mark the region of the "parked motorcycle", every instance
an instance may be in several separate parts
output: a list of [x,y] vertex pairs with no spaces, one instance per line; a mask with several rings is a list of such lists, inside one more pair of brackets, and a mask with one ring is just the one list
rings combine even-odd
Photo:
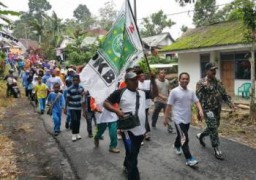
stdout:
[[18,86],[17,83],[15,83],[11,85],[11,95],[12,95],[16,98],[21,97],[21,94]]
[[21,95],[17,82],[18,81],[14,78],[16,77],[10,76],[7,78],[7,96],[12,96],[16,98],[20,97]]

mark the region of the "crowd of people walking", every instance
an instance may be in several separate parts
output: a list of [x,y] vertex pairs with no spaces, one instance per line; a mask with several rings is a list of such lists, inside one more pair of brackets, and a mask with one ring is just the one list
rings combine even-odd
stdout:
[[[105,100],[103,104],[96,102],[94,97],[91,97],[90,93],[80,85],[79,69],[74,66],[62,67],[53,62],[37,57],[26,57],[18,56],[16,61],[8,61],[10,65],[10,71],[6,78],[8,86],[8,92],[14,81],[20,79],[25,90],[25,94],[29,100],[34,101],[38,107],[38,111],[41,115],[46,113],[51,116],[53,124],[53,132],[54,136],[58,136],[61,132],[61,124],[65,124],[65,128],[71,130],[70,140],[75,142],[83,138],[80,134],[80,123],[83,116],[86,120],[88,137],[94,140],[95,148],[99,148],[100,142],[105,131],[108,127],[110,139],[109,151],[113,153],[119,153],[118,144],[118,136],[120,135],[124,144],[125,150],[124,169],[129,180],[136,180],[140,179],[139,171],[137,165],[139,151],[145,140],[150,141],[151,128],[157,128],[157,123],[160,111],[164,111],[164,119],[163,123],[169,132],[174,133],[173,122],[177,136],[173,146],[175,152],[179,155],[183,153],[185,157],[185,164],[189,166],[195,166],[198,162],[189,150],[189,138],[188,133],[192,116],[191,108],[194,103],[197,108],[199,120],[205,119],[207,127],[204,132],[197,134],[197,138],[202,146],[206,146],[204,138],[209,135],[212,145],[214,154],[217,159],[223,160],[224,156],[219,147],[220,145],[218,134],[218,129],[220,122],[220,114],[222,99],[233,109],[236,109],[220,81],[215,77],[217,67],[212,63],[207,63],[205,67],[206,76],[197,83],[195,92],[187,87],[191,76],[186,72],[179,73],[178,82],[171,88],[169,81],[165,77],[165,70],[161,69],[156,76],[152,74],[147,75],[139,67],[127,69],[123,81],[119,83],[119,87]],[[131,116],[139,121],[139,124],[129,129],[124,130],[119,128],[120,119]],[[154,102],[151,121],[149,118],[149,112],[152,102]],[[96,127],[96,132],[93,132],[93,123]],[[63,117],[65,117],[65,122],[63,123]]]

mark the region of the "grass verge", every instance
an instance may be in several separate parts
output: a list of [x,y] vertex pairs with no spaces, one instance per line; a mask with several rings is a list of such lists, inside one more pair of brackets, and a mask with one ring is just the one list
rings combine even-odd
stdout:
[[14,152],[14,143],[6,134],[5,128],[2,123],[5,111],[6,108],[15,105],[15,99],[6,97],[6,82],[2,80],[0,80],[0,179],[16,179],[18,171],[16,164],[16,156]]

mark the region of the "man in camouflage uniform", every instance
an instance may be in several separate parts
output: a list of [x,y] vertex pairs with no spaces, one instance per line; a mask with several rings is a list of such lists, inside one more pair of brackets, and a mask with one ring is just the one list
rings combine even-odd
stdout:
[[230,106],[230,108],[234,108],[234,106],[232,102],[231,101],[231,97],[227,94],[223,85],[215,76],[217,67],[212,63],[207,63],[205,67],[206,72],[206,76],[200,80],[197,84],[196,91],[197,96],[199,99],[203,109],[207,126],[207,127],[204,131],[204,132],[197,134],[197,138],[198,138],[200,143],[204,148],[205,146],[204,137],[209,135],[214,152],[216,158],[221,160],[225,159],[222,153],[219,149],[219,143],[218,128],[220,124],[220,117],[222,100]]

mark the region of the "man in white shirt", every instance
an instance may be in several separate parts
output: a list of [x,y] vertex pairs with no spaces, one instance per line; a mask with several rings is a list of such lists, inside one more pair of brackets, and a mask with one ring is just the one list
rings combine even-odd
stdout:
[[[150,80],[146,80],[145,77],[145,75],[143,71],[141,70],[139,70],[135,73],[137,73],[139,82],[138,87],[138,89],[145,91],[150,91],[150,88],[151,84]],[[145,127],[146,129],[145,140],[150,140],[150,134],[149,136],[150,128],[150,127],[148,119],[148,113],[151,102],[150,98],[149,100],[148,98],[146,101],[145,107],[146,105],[146,116]]]
[[54,91],[53,87],[55,86],[53,85],[57,83],[60,84],[60,89],[63,90],[64,86],[64,84],[60,78],[61,77],[56,76],[56,71],[55,69],[52,73],[52,77],[49,78],[46,83],[47,86],[49,91],[52,92]]
[[187,88],[190,78],[189,74],[185,72],[184,72],[179,75],[179,83],[180,85],[172,90],[169,95],[167,103],[167,107],[165,111],[165,115],[164,126],[168,125],[170,112],[172,112],[172,118],[175,123],[176,130],[177,132],[177,136],[175,141],[174,146],[176,153],[180,155],[182,150],[186,159],[186,165],[191,166],[195,166],[198,162],[191,154],[189,148],[188,142],[189,142],[188,132],[190,124],[192,114],[191,110],[191,106],[195,103],[201,117],[203,117],[203,111],[200,103],[197,97],[196,96],[195,92],[190,89]]
[[[139,180],[140,178],[139,172],[137,166],[137,159],[141,145],[141,143],[143,140],[145,132],[146,132],[145,127],[146,113],[145,115],[146,103],[146,99],[152,98],[150,96],[157,96],[156,84],[154,83],[154,79],[152,76],[152,91],[145,92],[141,90],[137,90],[138,88],[138,78],[136,73],[132,72],[128,72],[125,76],[125,80],[127,88],[114,91],[106,100],[104,103],[104,107],[108,110],[116,113],[119,118],[124,117],[125,113],[131,113],[135,116],[136,106],[136,100],[138,96],[139,106],[137,112],[138,118],[140,122],[140,125],[128,130],[122,130],[121,135],[124,143],[126,154],[124,162],[124,166],[128,176],[128,180]],[[116,103],[120,104],[118,109],[112,105]]]

